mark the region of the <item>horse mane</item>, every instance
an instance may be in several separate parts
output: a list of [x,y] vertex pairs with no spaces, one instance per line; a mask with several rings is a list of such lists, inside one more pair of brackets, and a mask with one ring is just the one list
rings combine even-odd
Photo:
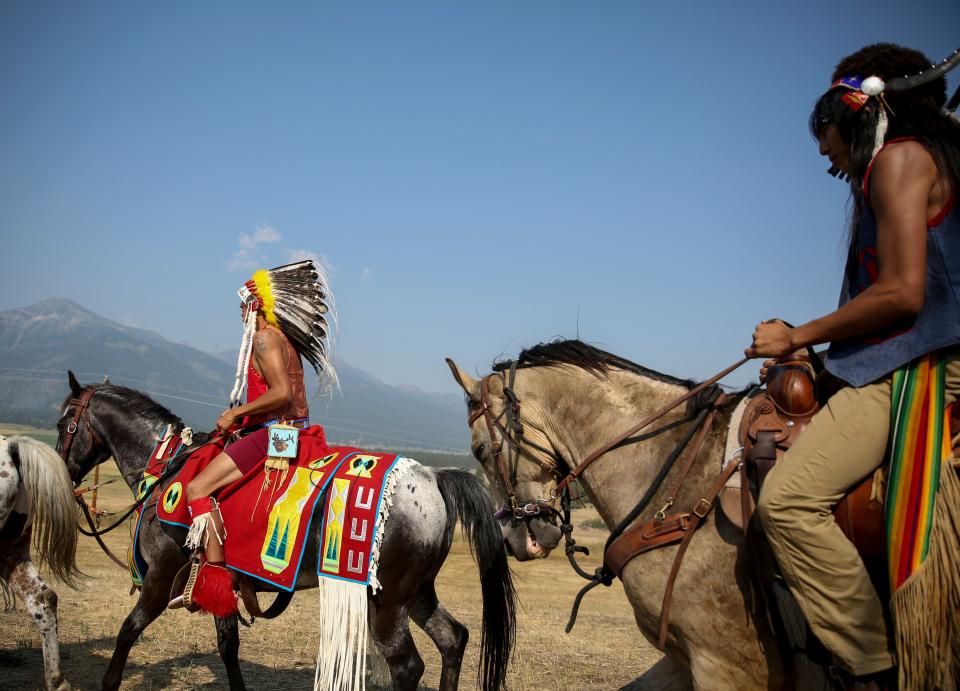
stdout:
[[[601,374],[612,368],[616,368],[671,384],[692,388],[697,383],[692,380],[679,378],[656,371],[576,339],[557,339],[553,341],[541,343],[529,348],[523,349],[517,359],[518,367],[531,367],[561,365],[575,366],[597,375]],[[510,368],[512,360],[502,360],[494,363],[493,371],[502,371]]]
[[152,422],[182,424],[182,420],[168,409],[140,391],[127,387],[111,384],[95,384],[88,387],[95,390],[98,395],[121,405],[125,411],[146,419]]

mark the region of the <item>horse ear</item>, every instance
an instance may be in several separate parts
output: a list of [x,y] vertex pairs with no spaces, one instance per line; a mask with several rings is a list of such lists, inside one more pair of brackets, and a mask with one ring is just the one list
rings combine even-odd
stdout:
[[75,398],[79,398],[82,394],[83,388],[79,383],[76,378],[74,374],[71,370],[68,370],[68,382],[72,393]]
[[444,358],[449,367],[454,378],[468,396],[474,395],[476,391],[476,384],[478,383],[465,372],[450,358]]

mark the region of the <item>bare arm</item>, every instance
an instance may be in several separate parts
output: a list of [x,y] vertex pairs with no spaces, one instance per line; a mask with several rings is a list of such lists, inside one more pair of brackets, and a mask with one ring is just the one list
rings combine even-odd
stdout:
[[916,315],[923,306],[926,268],[926,224],[931,195],[938,178],[938,170],[931,156],[918,142],[903,142],[884,150],[877,158],[871,176],[871,198],[877,221],[877,252],[878,274],[876,282],[836,311],[792,329],[780,323],[761,324],[755,329],[753,345],[745,351],[749,357],[779,357],[807,346],[859,336],[888,326],[902,319]]
[[292,388],[287,371],[286,348],[282,338],[274,331],[265,329],[255,334],[252,354],[257,368],[266,382],[268,389],[265,393],[253,401],[225,411],[217,421],[217,430],[223,432],[243,417],[272,411],[283,407],[292,399]]

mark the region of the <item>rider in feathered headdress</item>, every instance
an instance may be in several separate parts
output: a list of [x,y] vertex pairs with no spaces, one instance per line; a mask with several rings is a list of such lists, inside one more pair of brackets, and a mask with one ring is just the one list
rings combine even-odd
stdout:
[[[216,614],[218,607],[225,613],[235,606],[230,575],[223,566],[223,542],[226,537],[217,503],[210,495],[241,477],[267,457],[268,423],[285,423],[302,429],[310,426],[301,356],[310,363],[320,379],[322,389],[330,389],[337,381],[330,354],[331,341],[327,317],[333,315],[334,303],[325,272],[311,259],[266,270],[258,270],[238,291],[241,301],[241,313],[245,326],[230,405],[219,417],[216,429],[221,435],[238,426],[244,430],[255,427],[254,431],[231,443],[187,485],[186,492],[192,522],[186,545],[204,553],[206,561],[195,563],[187,595],[205,593],[203,608]],[[183,595],[170,602],[173,607],[185,605]],[[246,403],[240,403],[244,389],[248,391]]]

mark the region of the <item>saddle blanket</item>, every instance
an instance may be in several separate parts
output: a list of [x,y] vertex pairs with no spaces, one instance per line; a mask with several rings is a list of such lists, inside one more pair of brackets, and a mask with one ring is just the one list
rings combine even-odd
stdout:
[[[370,581],[381,510],[388,478],[402,459],[397,454],[370,452],[351,447],[328,447],[322,426],[316,425],[300,432],[298,456],[286,470],[269,470],[261,463],[235,483],[221,490],[218,497],[226,533],[224,544],[225,560],[228,567],[286,590],[293,590],[309,538],[314,532],[312,524],[319,500],[324,502],[321,525],[317,527],[321,540],[317,566],[317,575],[368,585]],[[210,444],[196,451],[158,497],[157,516],[164,523],[185,527],[191,524],[185,497],[185,486],[222,450],[222,446]]]
[[[168,425],[163,435],[158,439],[158,443],[151,455],[142,477],[135,490],[135,499],[139,501],[143,496],[149,493],[162,474],[167,464],[180,453],[193,437],[191,428],[185,428],[179,435],[175,435],[172,426]],[[136,510],[136,520],[133,535],[127,556],[132,581],[135,587],[141,588],[143,584],[143,577],[147,570],[147,564],[139,548],[139,536],[146,502]]]

